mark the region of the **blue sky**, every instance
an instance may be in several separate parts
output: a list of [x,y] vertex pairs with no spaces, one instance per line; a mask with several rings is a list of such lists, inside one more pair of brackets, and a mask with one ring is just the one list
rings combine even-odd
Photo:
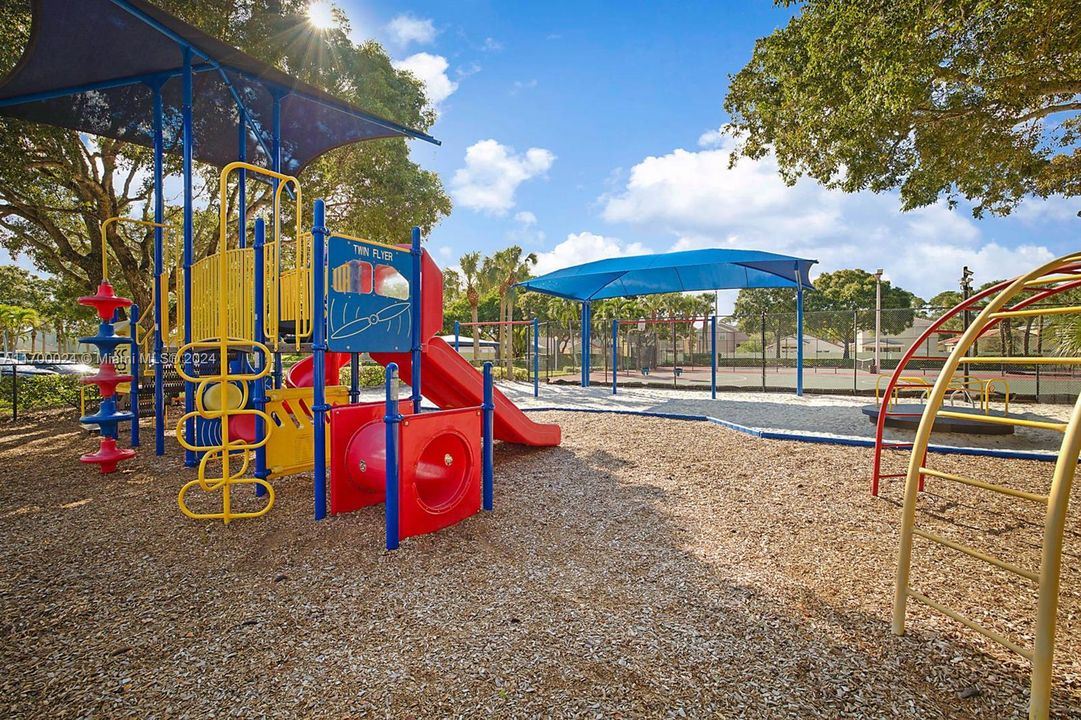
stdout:
[[1011,218],[974,220],[966,207],[951,212],[943,205],[901,214],[895,194],[843,195],[807,181],[785,188],[769,159],[727,170],[727,141],[715,131],[726,121],[722,106],[728,75],[742,68],[757,39],[785,23],[790,12],[765,2],[582,2],[502,3],[468,0],[451,3],[336,0],[351,20],[354,37],[379,39],[397,61],[424,79],[441,115],[432,133],[444,142],[438,149],[414,142],[414,159],[441,175],[455,202],[455,211],[433,231],[429,244],[443,266],[453,266],[463,251],[491,251],[515,242],[540,256],[540,271],[612,255],[709,246],[751,247],[817,258],[825,271],[843,267],[884,268],[891,280],[924,296],[956,286],[962,264],[972,266],[978,283],[1009,275],[1077,247],[1079,203],[1058,199],[1024,204]]

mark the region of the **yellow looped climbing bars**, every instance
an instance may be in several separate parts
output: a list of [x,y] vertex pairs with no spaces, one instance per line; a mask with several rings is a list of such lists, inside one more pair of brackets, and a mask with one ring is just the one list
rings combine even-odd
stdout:
[[[274,199],[273,256],[280,262],[280,195],[287,185],[294,187],[296,238],[301,236],[301,190],[295,178],[237,161],[224,167],[220,175],[218,251],[191,268],[193,292],[199,294],[201,311],[192,317],[192,326],[203,339],[181,345],[176,355],[175,366],[181,378],[196,385],[193,411],[178,418],[176,435],[183,448],[203,454],[198,466],[198,477],[183,486],[178,495],[178,506],[186,516],[198,519],[219,519],[226,523],[234,519],[262,516],[272,508],[275,496],[273,488],[265,479],[245,477],[251,465],[251,452],[267,445],[273,425],[273,419],[265,412],[247,407],[249,382],[260,381],[269,374],[272,366],[270,349],[260,341],[265,338],[254,339],[254,254],[250,248],[229,249],[227,245],[227,195],[229,175],[240,169],[278,180]],[[261,486],[266,492],[266,503],[256,511],[233,512],[231,490],[237,484]],[[193,511],[186,502],[187,492],[197,486],[207,492],[221,492],[222,511],[210,513]],[[189,355],[201,351],[216,354],[217,372],[192,375],[184,368]],[[262,425],[261,436],[249,442],[230,430],[230,419],[244,416],[255,418],[255,426]],[[220,423],[216,437],[208,430],[194,444],[185,437],[185,424],[195,417]],[[265,291],[274,295],[273,331],[268,333],[277,348],[277,300],[280,265],[276,262]],[[230,359],[231,350],[243,359],[253,353],[260,356],[257,371],[233,371]],[[210,468],[215,463],[220,464],[220,473],[211,473]]]
[[[1081,313],[1081,307],[1059,308],[1033,308],[1020,311],[1002,311],[1010,301],[1026,290],[1076,280],[1081,253],[1057,259],[1018,278],[986,305],[961,337],[931,389],[912,448],[905,486],[893,616],[893,633],[904,634],[909,597],[952,618],[971,629],[1029,659],[1032,664],[1029,718],[1033,720],[1045,720],[1049,717],[1053,659],[1064,528],[1070,493],[1081,449],[1081,396],[1078,400],[1067,423],[1031,421],[1008,417],[980,418],[984,420],[1064,433],[1048,495],[1022,491],[979,479],[942,472],[925,466],[928,445],[936,417],[974,417],[942,410],[959,367],[975,364],[1080,364],[1080,357],[967,357],[967,353],[988,324],[1002,318]],[[987,563],[1013,575],[1037,583],[1038,593],[1033,647],[1028,648],[939,603],[911,587],[912,545],[916,536]],[[977,498],[984,491],[1046,506],[1039,572],[1012,564],[915,526],[916,509],[921,474],[972,488]]]

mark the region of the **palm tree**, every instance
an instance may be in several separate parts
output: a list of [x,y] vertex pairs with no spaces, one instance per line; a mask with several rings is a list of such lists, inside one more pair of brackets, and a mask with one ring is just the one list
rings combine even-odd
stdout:
[[12,330],[16,323],[16,319],[17,313],[20,308],[12,305],[0,304],[0,329],[3,333],[4,345],[4,352],[11,352],[12,348]]
[[514,313],[513,290],[515,284],[529,277],[531,267],[537,263],[537,255],[533,253],[523,256],[523,249],[516,245],[500,251],[490,258],[486,258],[484,264],[487,268],[486,274],[491,278],[499,293],[500,343],[506,370],[505,378],[513,379],[513,324]]
[[473,347],[473,362],[479,358],[479,328],[475,325],[478,321],[478,311],[481,293],[480,288],[481,281],[480,272],[480,253],[474,251],[463,255],[459,262],[461,273],[464,279],[466,299],[470,307],[472,325]]
[[[28,320],[31,342],[31,353],[36,353],[36,340],[39,331],[49,326],[48,320],[41,314],[36,311],[32,311],[33,315]],[[42,351],[44,351],[44,336],[43,339]]]
[[39,313],[35,310],[31,308],[19,307],[15,314],[12,334],[13,339],[16,343],[29,332],[33,338],[36,334],[35,327],[40,325],[41,321]]

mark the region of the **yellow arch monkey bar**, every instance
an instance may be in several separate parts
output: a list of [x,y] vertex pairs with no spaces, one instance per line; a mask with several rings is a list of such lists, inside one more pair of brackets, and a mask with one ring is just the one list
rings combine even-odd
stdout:
[[[1081,357],[967,357],[968,351],[988,324],[999,318],[1081,313],[1081,307],[1057,308],[1032,308],[1019,311],[1003,311],[1004,306],[1025,290],[1075,277],[1081,258],[1080,253],[1061,257],[1018,278],[991,300],[962,335],[927,396],[926,406],[913,444],[906,480],[902,514],[901,543],[898,561],[893,614],[893,633],[904,635],[908,598],[913,599],[946,615],[1030,660],[1032,664],[1029,716],[1031,720],[1045,720],[1049,717],[1054,646],[1064,528],[1068,503],[1081,449],[1081,396],[1077,401],[1066,424],[1004,417],[992,421],[1062,432],[1063,437],[1049,491],[1046,495],[1017,490],[999,484],[939,471],[925,466],[928,445],[935,420],[939,417],[952,417],[957,414],[941,409],[959,367],[971,364],[1081,364]],[[919,481],[921,474],[961,484],[979,491],[996,493],[1028,502],[1043,504],[1046,509],[1039,571],[1023,568],[915,526]],[[911,587],[912,545],[916,536],[982,561],[1037,584],[1038,592],[1033,646],[1028,648],[939,603]]]

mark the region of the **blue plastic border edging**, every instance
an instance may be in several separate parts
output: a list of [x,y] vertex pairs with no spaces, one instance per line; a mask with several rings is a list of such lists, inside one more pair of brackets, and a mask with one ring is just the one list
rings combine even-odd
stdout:
[[[826,436],[757,429],[710,416],[624,409],[576,408],[553,406],[520,408],[525,412],[538,412],[547,411],[629,415],[687,421],[700,421],[709,422],[757,438],[844,446],[873,448],[875,444],[873,439],[839,436]],[[1054,453],[1031,451],[1005,450],[937,445],[929,445],[928,449],[935,453],[990,457],[1001,459],[1014,459],[1050,462],[1057,461],[1058,455]]]

